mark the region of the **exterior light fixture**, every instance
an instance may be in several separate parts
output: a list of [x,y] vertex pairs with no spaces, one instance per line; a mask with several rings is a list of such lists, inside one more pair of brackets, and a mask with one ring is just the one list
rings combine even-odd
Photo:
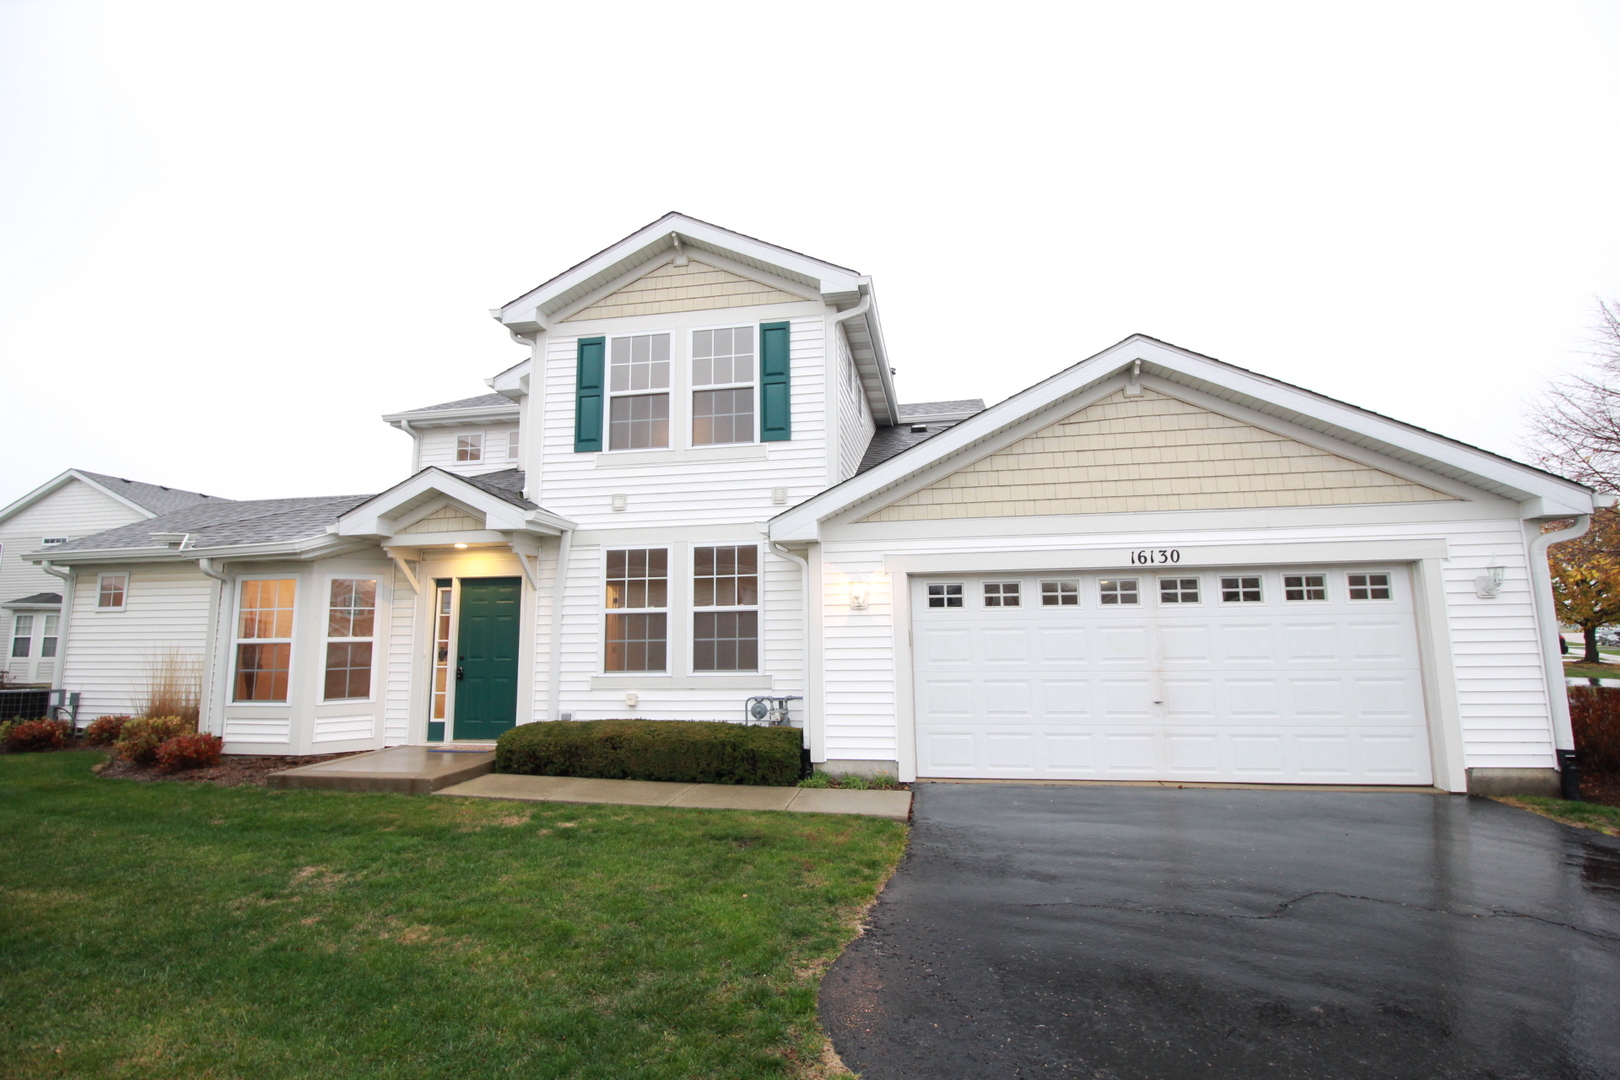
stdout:
[[861,580],[853,580],[850,584],[849,606],[851,610],[859,611],[867,609],[867,592],[866,583]]
[[456,543],[452,546],[457,549],[466,549],[469,545],[465,543]]
[[1484,574],[1475,578],[1476,595],[1480,598],[1493,599],[1498,596],[1505,578],[1505,567],[1494,565],[1486,568]]

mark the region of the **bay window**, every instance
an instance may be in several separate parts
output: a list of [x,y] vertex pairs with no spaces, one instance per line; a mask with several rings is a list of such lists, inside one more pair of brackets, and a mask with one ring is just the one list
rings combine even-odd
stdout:
[[235,671],[233,701],[285,703],[288,699],[296,579],[249,579],[240,581],[234,653]]
[[371,689],[376,611],[376,579],[339,579],[331,580],[327,623],[324,695],[326,701],[365,699],[371,697]]

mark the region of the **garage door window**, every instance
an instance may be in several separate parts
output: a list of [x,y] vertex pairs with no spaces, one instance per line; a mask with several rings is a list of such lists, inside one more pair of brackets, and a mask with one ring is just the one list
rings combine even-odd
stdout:
[[959,584],[930,584],[928,588],[928,608],[963,608],[963,586]]
[[1079,602],[1078,580],[1041,581],[1041,602],[1043,606],[1078,606]]
[[1170,604],[1199,604],[1199,578],[1166,578],[1159,581],[1161,603]]
[[985,608],[1008,607],[1020,607],[1020,584],[1016,582],[985,582],[984,587],[984,604]]
[[1228,576],[1221,579],[1222,603],[1255,603],[1262,602],[1261,580],[1260,576]]
[[1309,574],[1307,575],[1285,575],[1284,579],[1285,601],[1325,601],[1327,597],[1324,574]]
[[1104,605],[1137,604],[1139,600],[1138,583],[1137,579],[1099,579],[1100,602]]
[[1347,576],[1349,600],[1391,600],[1390,575],[1386,573],[1352,573]]

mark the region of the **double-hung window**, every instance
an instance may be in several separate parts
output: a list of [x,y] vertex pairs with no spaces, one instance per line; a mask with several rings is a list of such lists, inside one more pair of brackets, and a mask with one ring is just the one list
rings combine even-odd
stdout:
[[14,658],[28,658],[31,654],[31,641],[33,630],[34,616],[29,614],[20,614],[15,616],[10,654]]
[[288,696],[296,579],[248,579],[240,582],[235,648],[235,674],[233,700],[240,702],[287,702]]
[[59,638],[60,615],[55,614],[46,614],[43,620],[43,633],[41,639],[40,658],[52,658],[57,655]]
[[663,672],[667,670],[668,619],[668,549],[611,549],[606,554],[604,671],[613,672]]
[[612,338],[609,350],[609,450],[664,448],[669,446],[671,334],[660,333]]
[[328,701],[370,698],[375,634],[376,580],[339,578],[331,581],[327,623],[324,698]]
[[754,442],[755,390],[755,327],[744,326],[694,331],[692,342],[692,442],[695,446]]
[[758,549],[753,545],[736,546],[702,546],[694,548],[693,607],[693,671],[758,671],[759,618]]

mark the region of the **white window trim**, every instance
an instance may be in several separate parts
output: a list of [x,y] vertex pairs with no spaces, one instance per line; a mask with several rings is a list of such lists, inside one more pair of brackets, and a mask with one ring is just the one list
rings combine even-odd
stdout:
[[521,462],[521,434],[520,429],[506,429],[497,433],[498,437],[503,438],[506,443],[506,462]]
[[[760,443],[759,369],[762,361],[759,325],[758,321],[745,325],[754,334],[754,369],[751,381],[697,386],[692,376],[692,366],[695,362],[695,336],[698,332],[725,329],[737,329],[745,326],[736,322],[691,327],[686,335],[686,357],[682,368],[686,384],[684,396],[687,416],[684,426],[686,448],[696,450],[756,445]],[[745,387],[751,390],[752,414],[749,440],[723,443],[696,443],[693,438],[693,425],[695,421],[694,395],[699,391],[740,389]]]
[[[1023,581],[1019,579],[993,579],[988,578],[980,580],[977,592],[981,610],[1006,610],[1010,608],[1024,609],[1026,606],[1023,602],[1026,592]],[[989,601],[990,596],[986,587],[991,585],[1002,587],[1009,585],[1015,586],[1015,591],[1011,594],[1002,593],[996,594],[1002,599],[1002,603],[992,605]],[[1017,601],[1009,605],[1004,602],[1009,594]]]
[[[35,618],[35,612],[20,612],[13,615],[11,623],[11,631],[6,640],[5,653],[7,662],[18,660],[32,661],[38,659],[33,642],[38,632],[37,628],[40,621]],[[15,655],[15,643],[19,640],[27,642],[27,652],[21,656]],[[27,634],[19,633],[19,625],[23,620],[27,620]]]
[[[305,605],[302,601],[303,580],[300,574],[268,573],[241,576],[235,579],[231,616],[228,663],[228,680],[224,688],[227,708],[248,708],[287,709],[295,705],[299,660],[296,644]],[[294,581],[294,603],[291,636],[287,638],[256,638],[246,639],[239,637],[243,582],[266,580],[273,581],[290,580]],[[234,696],[237,679],[238,645],[243,644],[289,644],[288,681],[287,699],[281,701],[236,700]]]
[[[452,448],[453,464],[462,465],[482,464],[485,459],[484,451],[486,441],[484,432],[458,432],[454,437],[456,442]],[[476,452],[477,457],[461,458],[462,448],[461,443],[462,439],[476,440],[476,445],[471,445],[466,449]]]
[[[597,675],[616,678],[642,677],[646,678],[667,679],[674,675],[674,642],[672,628],[677,615],[674,546],[669,544],[604,544],[601,548],[597,583],[598,627],[600,631],[597,652]],[[661,608],[608,608],[606,599],[607,563],[609,551],[650,551],[663,550],[666,556],[666,589],[665,606]],[[645,671],[618,671],[606,669],[607,634],[606,616],[612,614],[647,614],[661,612],[665,614],[665,666],[663,670]]]
[[[96,580],[96,604],[92,606],[94,611],[108,613],[122,612],[126,610],[129,595],[131,580],[128,572],[110,572],[98,574]],[[123,604],[102,606],[99,600],[105,591],[103,583],[106,579],[119,576],[124,582],[121,592]]]
[[[1329,605],[1333,603],[1333,591],[1329,584],[1332,574],[1329,570],[1283,570],[1278,575],[1278,593],[1282,603],[1288,605]],[[1288,577],[1321,577],[1323,597],[1319,599],[1288,599]],[[1301,586],[1308,589],[1312,586]]]
[[[338,705],[375,704],[379,653],[378,645],[379,641],[378,628],[383,619],[382,582],[377,575],[333,573],[324,577],[321,592],[324,606],[323,633],[320,659],[321,669],[320,703]],[[366,642],[372,643],[372,657],[366,697],[360,698],[326,698],[325,678],[328,647],[332,643],[348,644]],[[330,637],[331,584],[338,580],[355,581],[371,581],[373,585],[373,631],[370,637]],[[296,623],[297,603],[295,594],[294,618]],[[290,696],[291,679],[289,671],[289,692]]]
[[[765,674],[765,561],[762,546],[745,541],[718,540],[714,541],[693,541],[687,545],[685,624],[688,634],[688,647],[685,665],[687,673],[697,679],[718,678]],[[756,630],[756,668],[750,669],[698,670],[695,666],[695,616],[700,612],[729,612],[752,611],[757,613]],[[696,550],[700,547],[754,548],[756,555],[756,586],[758,602],[754,605],[720,606],[698,606],[695,601],[696,589]]]
[[[1203,606],[1206,593],[1202,576],[1196,574],[1162,575],[1155,579],[1155,604],[1180,608],[1194,606]],[[1164,599],[1163,583],[1168,582],[1180,582],[1193,579],[1196,583],[1195,588],[1197,599],[1190,601],[1184,600],[1168,601]],[[1182,590],[1178,584],[1176,591],[1178,595]]]
[[[1345,603],[1359,606],[1366,604],[1396,604],[1397,584],[1397,576],[1392,570],[1384,569],[1364,570],[1344,570]],[[1381,599],[1357,599],[1352,596],[1349,579],[1351,574],[1380,575],[1386,577],[1389,596]]]
[[[1101,574],[1096,577],[1098,607],[1132,607],[1141,608],[1147,606],[1143,600],[1142,578],[1138,576],[1127,577],[1122,575]],[[1131,591],[1117,590],[1111,594],[1104,593],[1101,585],[1106,581],[1122,583],[1131,582],[1135,586]],[[1115,598],[1111,601],[1103,598],[1109,594]],[[1130,601],[1123,600],[1126,595],[1131,597]]]
[[[682,408],[684,388],[689,381],[685,376],[685,362],[680,355],[681,333],[677,328],[642,330],[633,333],[603,334],[603,389],[602,450],[597,453],[618,455],[623,454],[664,453],[688,445],[677,440],[675,434],[681,425],[690,425],[690,410]],[[618,391],[612,391],[612,347],[615,340],[628,338],[657,336],[668,335],[670,342],[670,374],[668,388]],[[617,397],[646,396],[664,392],[669,398],[669,435],[665,446],[613,449],[611,433],[612,401]]]

